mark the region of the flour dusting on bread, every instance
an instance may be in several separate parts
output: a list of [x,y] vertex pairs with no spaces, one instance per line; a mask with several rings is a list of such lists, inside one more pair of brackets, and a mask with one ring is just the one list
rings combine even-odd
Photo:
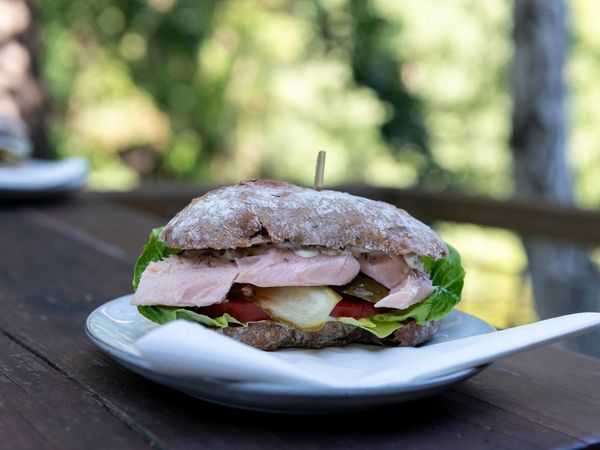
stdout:
[[194,200],[165,226],[160,238],[170,247],[186,249],[231,249],[248,247],[259,244],[288,244],[343,249],[359,248],[391,255],[398,255],[412,253],[437,259],[447,254],[447,247],[433,230],[404,211],[390,204],[352,195],[342,192],[326,190],[318,191],[284,182],[271,180],[252,180],[214,190]]

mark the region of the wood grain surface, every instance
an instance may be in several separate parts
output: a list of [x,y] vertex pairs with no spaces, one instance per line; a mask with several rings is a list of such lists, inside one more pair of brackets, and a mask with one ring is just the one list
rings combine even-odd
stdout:
[[197,400],[139,377],[113,361],[96,348],[83,332],[84,321],[92,310],[108,300],[130,292],[133,264],[151,228],[162,223],[163,219],[108,201],[99,195],[31,206],[13,205],[0,208],[0,312],[0,448],[15,449],[175,448],[246,449],[322,448],[327,449],[393,448],[422,449],[584,448],[600,442],[600,360],[548,346],[496,362],[482,373],[436,396],[362,412],[337,415],[288,416],[236,410]]

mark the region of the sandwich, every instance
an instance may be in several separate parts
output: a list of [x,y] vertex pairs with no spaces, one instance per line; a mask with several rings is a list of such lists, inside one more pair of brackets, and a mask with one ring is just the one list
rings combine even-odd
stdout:
[[179,319],[195,322],[246,344],[268,351],[289,347],[314,349],[358,343],[385,346],[416,346],[432,338],[440,329],[440,321],[460,300],[464,277],[459,254],[429,227],[394,205],[332,190],[319,191],[280,181],[258,179],[216,189],[192,201],[163,227],[153,230],[135,266],[133,304],[146,319],[162,324]]

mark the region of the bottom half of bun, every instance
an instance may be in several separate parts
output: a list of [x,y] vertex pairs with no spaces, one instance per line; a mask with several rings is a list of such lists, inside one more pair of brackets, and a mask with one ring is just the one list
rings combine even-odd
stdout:
[[250,323],[245,327],[227,327],[218,331],[225,335],[246,344],[268,351],[272,351],[282,348],[301,348],[316,349],[335,346],[339,347],[348,345],[352,343],[360,343],[385,346],[415,346],[429,340],[436,334],[440,327],[440,321],[430,321],[418,326],[413,320],[385,338],[380,338],[365,330],[352,325],[339,322],[326,322],[322,329],[315,331],[303,331],[288,325],[272,321],[262,321],[260,322]]

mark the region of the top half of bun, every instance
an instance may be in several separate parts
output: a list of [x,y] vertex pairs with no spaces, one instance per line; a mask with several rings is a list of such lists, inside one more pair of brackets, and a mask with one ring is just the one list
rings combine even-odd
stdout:
[[170,247],[185,249],[228,249],[248,247],[259,244],[280,244],[287,243],[302,246],[319,246],[333,249],[358,248],[393,255],[412,253],[437,259],[447,254],[447,247],[437,234],[429,227],[411,216],[405,211],[387,203],[372,200],[342,192],[326,190],[321,191],[300,187],[286,182],[260,179],[247,181],[214,190],[194,200],[174,217],[164,228],[160,238]]

